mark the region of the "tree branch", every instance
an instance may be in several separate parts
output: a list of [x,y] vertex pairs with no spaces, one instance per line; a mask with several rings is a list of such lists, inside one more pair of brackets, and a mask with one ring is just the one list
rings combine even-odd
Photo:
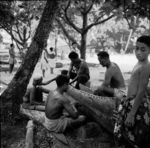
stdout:
[[21,41],[23,41],[23,39],[20,32],[19,27],[16,23],[17,33]]
[[69,0],[68,4],[64,11],[65,13],[65,17],[69,25],[73,27],[77,32],[81,34],[81,29],[74,24],[70,19],[67,14],[67,11],[70,5],[71,1]]
[[96,22],[91,24],[87,26],[85,30],[87,31],[94,26],[99,25],[97,24],[101,24],[114,17],[116,15],[112,15],[108,17],[107,18],[101,21],[96,21]]
[[61,28],[64,34],[68,39],[69,40],[72,42],[75,42],[77,44],[77,48],[80,50],[81,47],[80,46],[74,38],[68,34],[68,32],[63,25],[59,19],[56,19],[57,22]]
[[92,8],[95,1],[95,0],[92,2],[91,3],[88,7],[84,13],[87,14],[89,13]]

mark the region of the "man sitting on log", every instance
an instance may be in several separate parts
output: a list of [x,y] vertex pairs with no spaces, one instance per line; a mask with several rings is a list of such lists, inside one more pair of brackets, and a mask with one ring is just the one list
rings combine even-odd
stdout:
[[103,82],[101,86],[96,90],[95,90],[94,94],[100,96],[104,96],[113,97],[117,96],[122,95],[122,92],[123,94],[125,90],[126,92],[125,85],[125,84],[123,76],[119,67],[116,63],[110,61],[109,56],[109,54],[108,53],[104,51],[100,51],[97,55],[99,61],[102,66],[107,68],[105,73],[105,77]]
[[33,86],[27,89],[27,90],[23,98],[23,107],[26,108],[31,109],[35,109],[35,106],[38,105],[45,105],[44,101],[43,100],[43,93],[47,93],[48,95],[49,91],[49,90],[45,88],[41,87],[43,86],[38,86],[41,84],[42,80],[43,80],[42,75],[38,75],[38,73],[35,77],[34,75],[33,82]]
[[68,128],[79,126],[83,124],[85,120],[85,116],[79,114],[74,105],[72,105],[68,99],[63,96],[64,92],[66,92],[68,88],[69,78],[65,75],[59,75],[56,77],[56,81],[57,87],[55,91],[50,91],[49,95],[47,99],[45,111],[46,118],[45,119],[45,123],[48,130],[56,132],[63,132]]

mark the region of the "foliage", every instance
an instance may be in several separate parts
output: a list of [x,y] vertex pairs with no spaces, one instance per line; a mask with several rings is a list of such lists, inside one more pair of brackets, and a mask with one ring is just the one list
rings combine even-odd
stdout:
[[62,4],[62,8],[59,14],[58,13],[58,17],[56,20],[58,24],[62,30],[63,33],[71,43],[73,42],[77,43],[77,46],[80,52],[81,56],[81,58],[85,58],[86,47],[87,37],[89,31],[92,27],[103,23],[114,17],[113,10],[113,8],[105,5],[104,1],[99,2],[101,1],[91,0],[93,1],[88,0],[82,1],[78,1],[68,0],[68,3],[66,0],[66,3]]
[[13,24],[15,19],[14,14],[11,8],[11,3],[13,2],[9,1],[0,1],[0,29],[2,26],[7,27],[11,26]]

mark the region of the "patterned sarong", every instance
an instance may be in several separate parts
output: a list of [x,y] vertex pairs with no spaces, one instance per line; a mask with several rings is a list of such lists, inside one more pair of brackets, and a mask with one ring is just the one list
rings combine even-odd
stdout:
[[134,97],[123,100],[119,106],[118,112],[119,116],[119,118],[116,122],[115,124],[114,133],[117,138],[119,142],[119,144],[123,144],[127,142],[131,144],[132,146],[137,147],[143,148],[150,147],[150,141],[149,143],[150,137],[150,99],[149,97],[145,97],[141,103],[141,104],[138,109],[135,116],[135,122],[133,127],[127,127],[124,123],[127,117],[127,115],[130,111],[132,107],[134,102]]

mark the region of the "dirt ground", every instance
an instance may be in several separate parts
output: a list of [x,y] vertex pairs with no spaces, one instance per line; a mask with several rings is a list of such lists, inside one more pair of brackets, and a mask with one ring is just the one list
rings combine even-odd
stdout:
[[[24,142],[26,131],[26,122],[25,122],[18,125],[2,125],[1,123],[1,147],[4,148],[23,148],[24,146]],[[91,88],[93,89],[100,85],[102,81],[104,78],[105,68],[101,67],[98,62],[97,57],[88,57],[87,60],[88,58],[87,62],[89,63],[91,79],[90,81],[91,83]],[[135,57],[134,59],[132,55],[132,60],[128,60],[130,59],[129,57],[117,56],[113,55],[111,59],[113,61],[118,63],[120,67],[122,72],[127,86],[128,82],[131,72],[132,67],[133,69],[133,64],[136,62]],[[15,69],[12,74],[8,74],[10,73],[6,71],[5,72],[1,71],[0,76],[0,93],[2,93],[6,88],[9,83],[12,79],[16,71],[19,66],[19,64],[17,64]],[[63,67],[61,68],[55,68],[54,70],[54,74],[50,74],[50,70],[47,70],[46,75],[46,77],[42,80],[45,81],[54,78],[55,76],[59,74],[62,69],[68,69],[70,61],[57,59],[57,62],[59,62],[63,63]],[[36,66],[32,77],[28,86],[30,86],[32,83],[33,78],[36,73],[41,73],[40,66],[40,61]],[[52,83],[46,86],[45,87],[51,90],[55,89],[56,85],[55,82],[52,82]],[[6,67],[8,70],[8,65],[3,66]]]

